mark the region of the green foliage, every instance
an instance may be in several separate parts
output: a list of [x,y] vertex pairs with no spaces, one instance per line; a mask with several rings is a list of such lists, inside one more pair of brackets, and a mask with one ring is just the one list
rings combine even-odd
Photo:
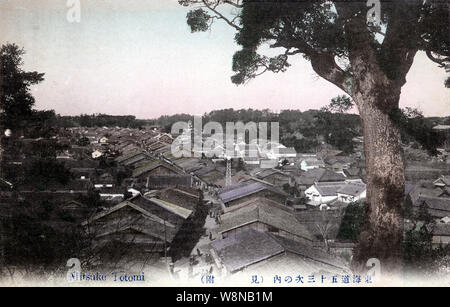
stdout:
[[122,115],[124,116],[117,115],[95,114],[90,115],[86,114],[84,114],[77,116],[57,116],[57,125],[64,128],[81,126],[82,127],[111,127],[134,128],[140,128],[148,124],[152,124],[152,122],[145,120],[140,120],[135,118],[137,117],[130,115]]
[[426,150],[432,155],[437,155],[437,148],[442,145],[445,140],[443,136],[432,129],[432,123],[426,120],[419,110],[411,108],[401,109],[397,108],[391,110],[389,114],[390,118],[397,126],[400,130],[402,141],[407,142],[416,141]]
[[202,32],[207,31],[209,27],[208,23],[211,17],[211,16],[207,14],[202,8],[194,10],[188,12],[186,19],[187,17],[187,23],[190,27],[192,33],[197,32]]
[[54,139],[41,139],[39,140],[33,140],[22,145],[22,153],[29,158],[56,158],[57,153],[67,148],[65,146],[60,144]]
[[[315,152],[320,145],[316,137],[323,135],[327,143],[337,147],[339,149],[349,153],[353,151],[353,137],[359,135],[361,131],[360,120],[359,116],[354,114],[334,113],[326,111],[311,110],[303,112],[296,110],[283,110],[278,114],[267,109],[262,110],[246,109],[236,110],[229,108],[230,109],[215,110],[203,115],[202,120],[203,123],[214,121],[219,123],[224,127],[227,122],[234,122],[241,121],[245,123],[252,122],[258,123],[261,122],[278,122],[280,125],[280,138],[282,143],[286,146],[295,148],[297,152]],[[185,114],[177,114],[172,116],[163,116],[156,120],[159,125],[166,127],[165,131],[170,132],[171,127],[175,122],[182,121],[193,121],[193,116]],[[270,137],[270,123],[267,132]]]
[[42,218],[28,211],[19,209],[14,211],[12,216],[5,225],[6,240],[5,245],[5,264],[9,266],[25,267],[29,270],[36,268],[47,269],[56,269],[61,266],[64,266],[67,259],[74,257],[80,254],[84,243],[83,234],[80,228],[69,226],[71,231],[64,231],[54,228],[42,223]]
[[233,71],[238,72],[237,74],[231,77],[232,82],[236,84],[240,84],[244,83],[247,79],[254,78],[260,66],[264,59],[257,54],[254,50],[250,49],[243,49],[236,52],[233,57],[233,65],[232,67]]
[[[279,38],[278,42],[281,47],[291,41],[293,46],[299,45],[334,52],[338,55],[345,54],[346,50],[343,27],[335,12],[330,9],[330,5],[322,1],[311,1],[297,2],[289,1],[263,2],[245,1],[240,16],[241,29],[236,36],[236,42],[242,46],[242,50],[237,52],[233,60],[233,69],[236,73],[232,78],[232,83],[241,84],[247,80],[255,77],[257,68],[275,72],[284,71],[289,65],[284,54],[271,58],[257,55],[256,50],[261,44]],[[282,57],[283,61],[276,61],[278,65],[270,66],[266,64]]]
[[298,197],[300,193],[299,192],[297,187],[296,186],[292,186],[288,183],[285,183],[282,187],[284,192],[285,192],[292,196],[297,197]]
[[32,115],[32,107],[35,103],[35,99],[30,92],[31,86],[39,83],[44,80],[44,74],[36,72],[27,72],[22,69],[23,63],[23,56],[26,52],[14,44],[5,44],[0,49],[0,57],[2,80],[2,93],[0,105],[4,112],[2,113],[0,118],[2,126],[13,130],[24,127],[24,121],[28,116]]
[[408,272],[412,272],[424,274],[434,274],[443,268],[449,268],[450,264],[449,259],[450,246],[433,246],[433,233],[435,226],[435,222],[433,218],[428,212],[428,208],[425,203],[421,203],[418,209],[411,212],[408,218],[410,223],[404,237],[403,248],[403,258],[405,266]]
[[184,122],[193,121],[193,116],[188,114],[175,114],[173,115],[164,115],[155,120],[156,125],[162,127],[164,131],[170,133],[172,125],[177,122]]
[[91,208],[96,208],[107,205],[107,203],[101,199],[99,192],[96,190],[89,190],[87,194],[88,195],[83,195],[79,196],[78,200],[79,202],[84,204]]
[[363,203],[350,203],[345,209],[344,215],[341,222],[337,236],[339,240],[349,241],[356,242],[358,239],[366,219],[367,204]]
[[54,110],[42,111],[32,110],[30,116],[26,120],[27,125],[24,129],[23,133],[25,138],[50,138],[57,135],[57,118]]
[[410,270],[414,270],[418,271],[426,269],[429,269],[432,263],[433,253],[432,239],[433,235],[432,230],[432,222],[423,222],[416,219],[414,221],[414,227],[405,232],[405,235],[403,245],[403,257],[406,267]]
[[72,178],[70,171],[61,163],[60,163],[53,158],[33,158],[24,162],[23,166],[23,170],[24,174],[22,180],[22,184],[35,187],[38,189],[46,189],[50,183],[55,184],[60,184],[64,185],[68,183]]
[[332,113],[328,111],[323,111],[317,114],[317,129],[320,134],[324,136],[325,142],[347,153],[353,152],[354,146],[353,138],[359,135],[360,126],[360,122],[358,117],[354,115],[341,113]]
[[122,169],[118,170],[115,176],[116,180],[116,182],[117,186],[121,186],[124,179],[132,177],[131,176],[132,172],[128,169]]
[[338,113],[344,113],[350,110],[353,106],[353,102],[351,98],[345,95],[340,95],[332,99],[331,102],[328,106],[324,108],[324,111],[326,111]]
[[405,234],[404,245],[404,257],[405,263],[410,265],[413,269],[420,269],[423,264],[425,264],[431,260],[432,248],[431,242],[432,238],[432,234],[424,225],[417,230],[416,229],[407,231]]
[[305,153],[310,152],[316,152],[316,150],[320,144],[315,138],[307,138],[297,139],[296,137],[290,136],[292,137],[284,137],[282,138],[282,142],[285,146],[290,147],[294,147],[297,152]]
[[104,206],[108,205],[107,204],[107,202],[101,199],[100,194],[97,190],[89,190],[87,194],[88,195],[80,195],[77,200],[79,202],[83,204],[84,204],[90,208],[96,208]]
[[86,146],[90,145],[90,141],[89,138],[88,138],[84,136],[82,137],[77,141],[77,145],[80,146]]

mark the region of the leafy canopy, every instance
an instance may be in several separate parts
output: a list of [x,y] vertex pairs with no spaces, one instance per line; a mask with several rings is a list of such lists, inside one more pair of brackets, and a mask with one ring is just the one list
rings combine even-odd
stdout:
[[32,108],[35,102],[34,98],[30,92],[30,87],[43,81],[45,74],[36,72],[27,72],[22,69],[23,64],[23,56],[26,52],[14,44],[5,44],[0,49],[0,65],[2,80],[1,84],[2,90],[0,105],[2,111],[1,118],[2,125],[7,128],[14,128],[21,125],[23,121],[32,114]]
[[[359,51],[363,50],[376,60],[377,69],[381,70],[388,79],[403,85],[405,76],[417,51],[424,51],[431,60],[443,67],[450,63],[449,6],[445,1],[434,0],[384,1],[333,1],[279,0],[275,1],[237,0],[178,0],[181,5],[194,7],[187,15],[188,24],[193,32],[208,30],[215,20],[222,20],[237,30],[235,40],[243,48],[236,52],[233,58],[233,70],[232,83],[241,84],[267,71],[284,72],[289,66],[288,57],[300,53],[311,62],[316,73],[333,83],[352,96],[354,84],[354,59]],[[260,53],[262,44],[281,51],[275,56],[267,56]],[[380,16],[368,18],[375,10],[377,3],[381,5]]]

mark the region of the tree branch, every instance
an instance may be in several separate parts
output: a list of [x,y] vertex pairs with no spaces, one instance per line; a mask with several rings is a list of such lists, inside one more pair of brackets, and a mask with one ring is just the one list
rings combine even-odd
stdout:
[[[216,14],[216,17],[223,20],[229,25],[237,30],[241,30],[241,27],[238,26],[231,21],[218,11],[216,9],[220,2],[218,2],[213,6],[212,6],[205,0],[201,0],[204,6]],[[235,20],[236,18],[232,19]]]
[[317,53],[309,56],[310,57],[313,70],[320,76],[337,86],[346,93],[350,96],[352,96],[351,84],[348,84],[346,76],[346,72],[339,67],[336,63],[333,56],[329,54],[322,54]]
[[445,68],[446,66],[450,61],[450,57],[446,57],[442,58],[436,57],[433,55],[431,50],[426,50],[426,54],[429,59],[434,62],[438,64],[441,68]]
[[235,7],[236,8],[243,8],[242,2],[240,0],[236,0],[236,2],[234,2],[230,0],[223,0],[222,2],[226,4],[228,4]]

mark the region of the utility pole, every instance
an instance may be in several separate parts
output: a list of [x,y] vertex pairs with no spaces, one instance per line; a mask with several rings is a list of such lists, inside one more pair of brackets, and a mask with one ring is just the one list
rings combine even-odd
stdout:
[[232,184],[231,175],[231,159],[228,155],[227,159],[226,170],[226,175],[225,186],[230,186]]

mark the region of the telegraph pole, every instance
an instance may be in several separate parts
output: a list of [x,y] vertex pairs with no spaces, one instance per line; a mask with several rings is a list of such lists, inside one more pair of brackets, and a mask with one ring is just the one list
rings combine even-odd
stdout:
[[232,184],[231,173],[231,157],[228,156],[227,158],[226,167],[226,175],[225,186],[230,186]]

